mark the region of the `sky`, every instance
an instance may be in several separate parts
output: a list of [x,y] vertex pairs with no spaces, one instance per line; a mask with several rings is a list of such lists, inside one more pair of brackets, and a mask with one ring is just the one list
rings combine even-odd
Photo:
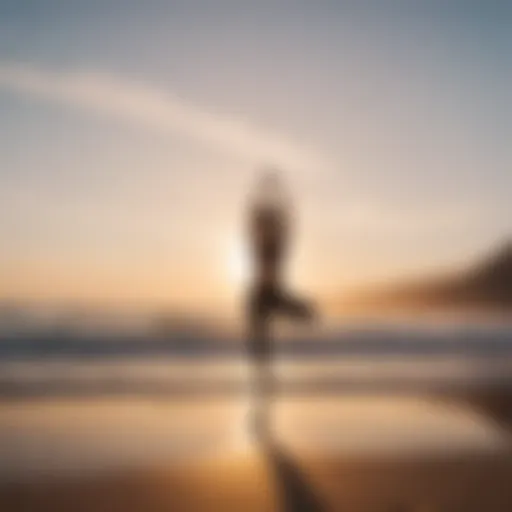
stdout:
[[465,265],[512,235],[512,159],[509,149],[512,126],[512,3],[505,1],[407,1],[206,0],[160,1],[0,0],[0,299],[47,301],[136,301],[185,307],[219,308],[239,293],[243,280],[243,226],[247,197],[263,165],[279,166],[293,199],[297,219],[295,245],[290,273],[294,286],[323,298],[338,296],[356,287]]

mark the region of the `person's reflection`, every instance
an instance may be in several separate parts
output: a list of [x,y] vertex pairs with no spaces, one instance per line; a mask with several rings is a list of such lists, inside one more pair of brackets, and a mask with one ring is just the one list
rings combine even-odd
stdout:
[[300,468],[296,461],[285,451],[271,441],[262,446],[271,477],[274,481],[277,495],[276,500],[277,510],[284,512],[324,512],[326,508],[321,498],[312,486],[307,477]]

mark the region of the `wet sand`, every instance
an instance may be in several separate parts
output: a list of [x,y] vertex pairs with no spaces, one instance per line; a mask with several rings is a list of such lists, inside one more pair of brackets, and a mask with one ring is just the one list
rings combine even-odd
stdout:
[[[433,451],[378,454],[291,448],[281,444],[272,446],[251,446],[239,452],[218,452],[205,459],[143,465],[139,468],[87,474],[71,473],[62,479],[41,475],[18,482],[0,483],[0,510],[12,512],[49,512],[72,511],[82,512],[197,511],[259,512],[272,511],[357,511],[422,512],[434,511],[463,512],[509,512],[512,508],[512,450],[503,447],[487,451],[467,449],[443,452],[443,448]],[[495,390],[476,394],[472,400],[470,395],[436,396],[429,399],[468,407],[495,424],[506,438],[510,433],[510,424],[502,418],[509,418],[512,402],[512,395],[507,391]],[[343,436],[342,428],[337,435]]]
[[481,456],[460,456],[455,458],[389,459],[292,457],[280,451],[268,453],[256,452],[243,456],[168,468],[148,469],[100,478],[91,478],[83,481],[71,480],[67,482],[38,482],[0,486],[0,509],[13,512],[24,511],[75,511],[80,512],[121,511],[228,511],[328,511],[417,511],[506,512],[512,510],[512,457],[508,454]]

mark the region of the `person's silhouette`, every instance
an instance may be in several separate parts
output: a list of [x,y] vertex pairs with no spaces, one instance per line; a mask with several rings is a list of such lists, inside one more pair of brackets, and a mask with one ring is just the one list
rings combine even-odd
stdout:
[[263,175],[258,188],[255,200],[251,207],[249,229],[254,279],[250,290],[248,309],[249,339],[249,353],[256,372],[254,384],[255,402],[254,427],[257,437],[261,440],[268,439],[269,429],[269,403],[273,389],[273,381],[270,367],[272,358],[271,321],[278,316],[301,320],[311,319],[313,312],[311,305],[290,293],[285,289],[283,281],[284,264],[289,243],[290,213],[281,182],[277,174],[271,171]]

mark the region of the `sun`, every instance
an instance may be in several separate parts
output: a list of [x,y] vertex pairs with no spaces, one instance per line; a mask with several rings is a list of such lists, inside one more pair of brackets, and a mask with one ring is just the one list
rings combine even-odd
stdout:
[[250,275],[250,263],[247,248],[240,240],[234,240],[230,245],[227,254],[227,269],[230,280],[238,286],[245,285],[249,281]]

